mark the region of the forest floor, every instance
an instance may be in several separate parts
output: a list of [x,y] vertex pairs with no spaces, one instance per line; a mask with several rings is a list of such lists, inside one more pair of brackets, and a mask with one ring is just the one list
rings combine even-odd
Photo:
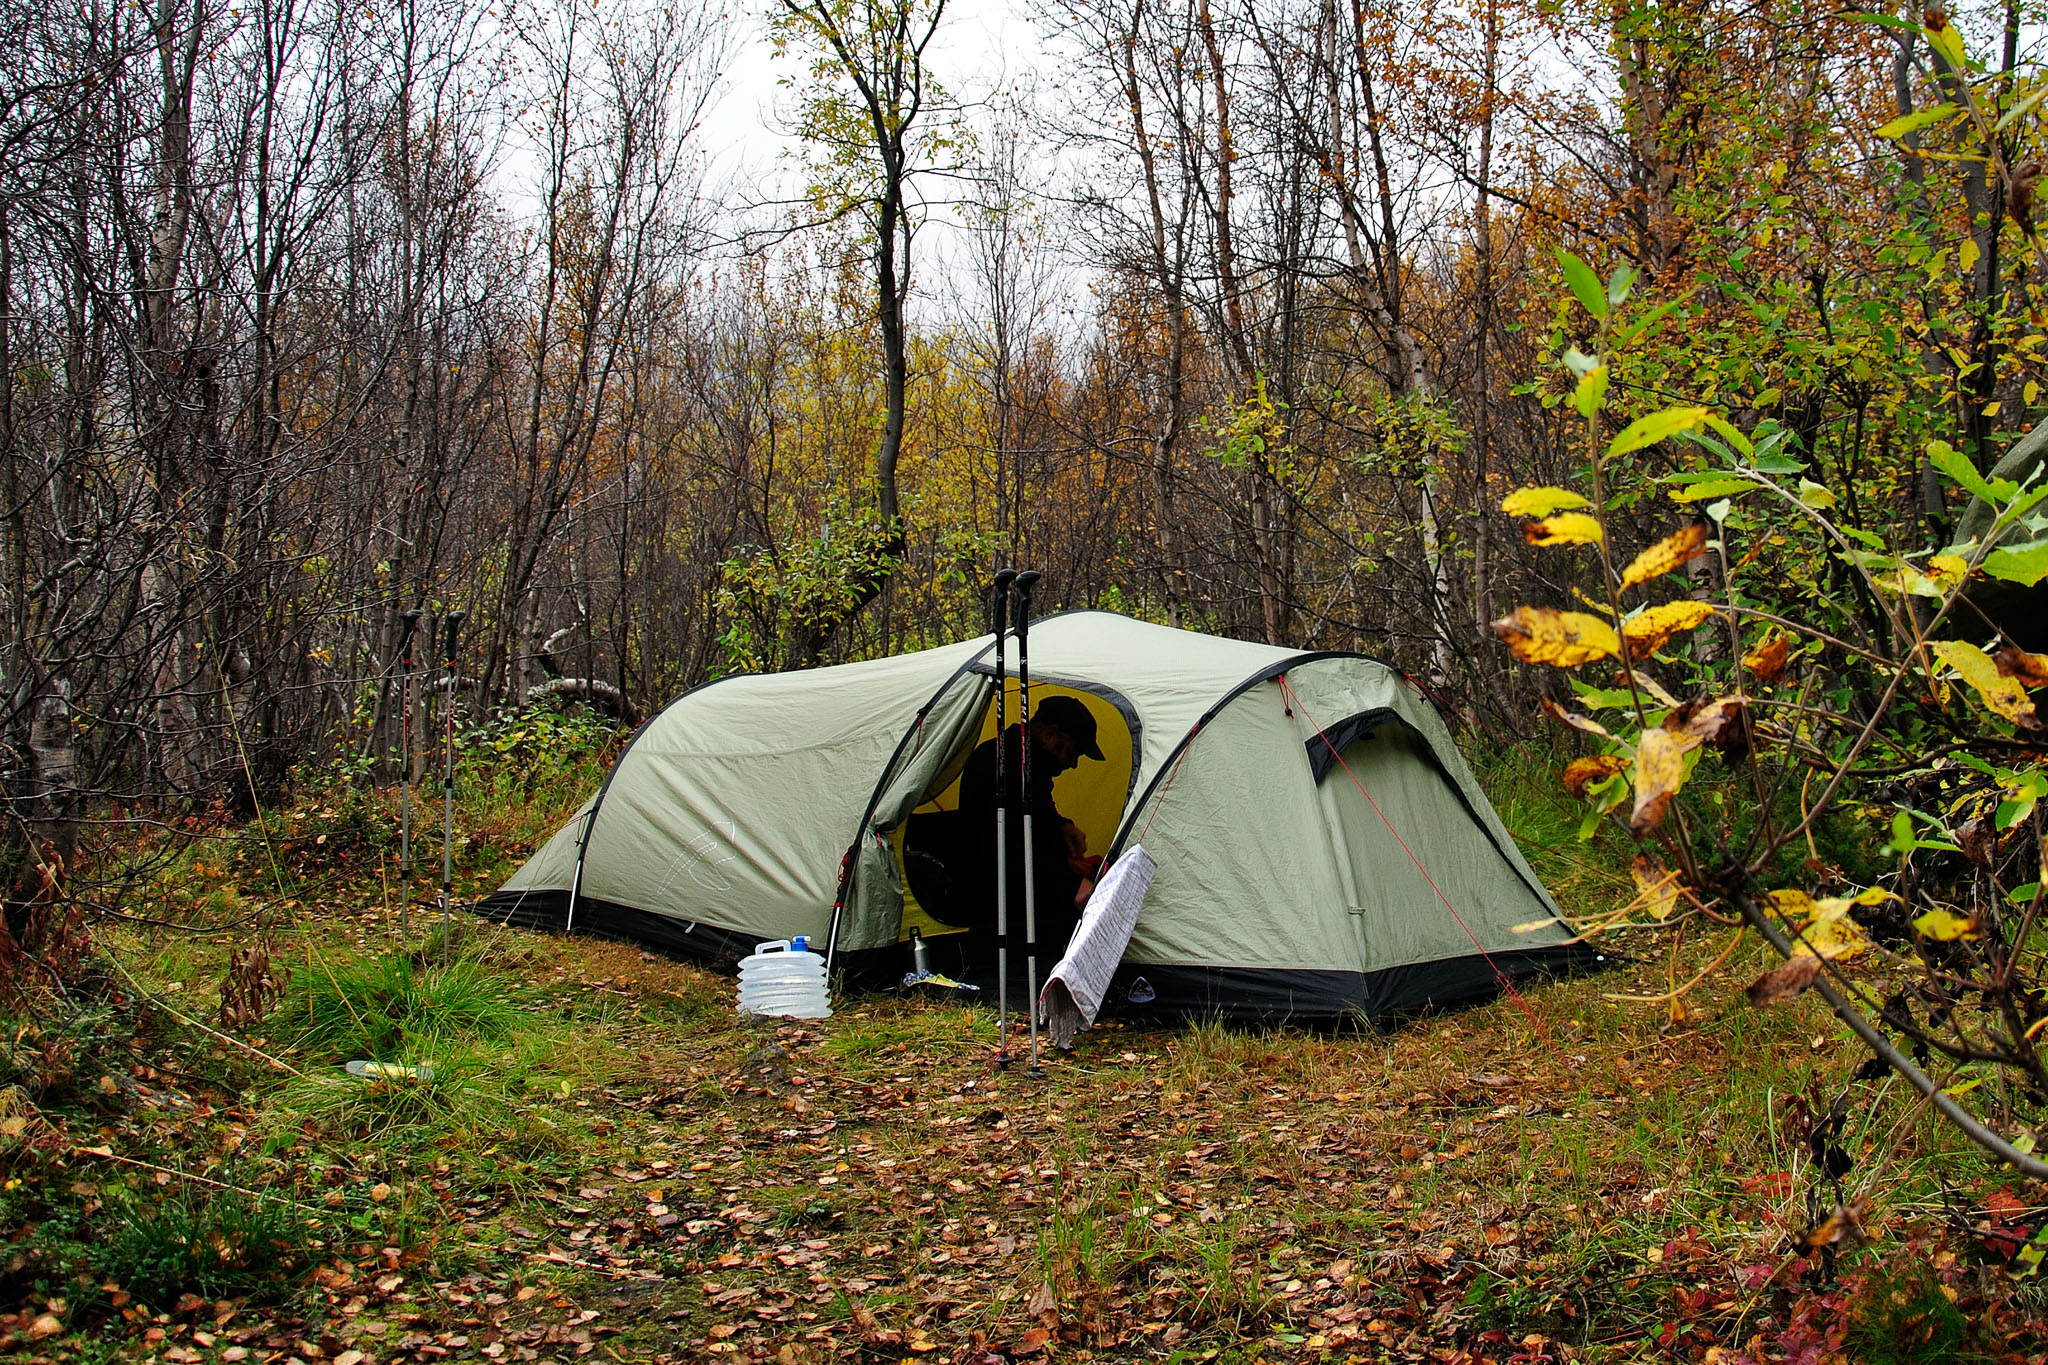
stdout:
[[[1760,962],[1738,958],[1710,976],[1691,1018],[1606,996],[1658,989],[1664,963],[1525,989],[1519,998],[1412,1020],[1391,1033],[1106,1026],[1046,1059],[1043,1080],[993,1066],[994,1012],[933,999],[842,999],[830,1020],[743,1023],[729,981],[616,943],[518,933],[458,915],[446,964],[435,936],[400,939],[386,877],[341,874],[300,890],[266,972],[245,960],[240,981],[290,978],[260,1024],[222,1030],[218,987],[248,936],[102,926],[63,1007],[17,1011],[0,1042],[0,1356],[36,1361],[301,1362],[664,1360],[1548,1360],[2048,1360],[2048,1291],[2009,1273],[2033,1195],[1979,1161],[1887,1079],[1856,1076],[1864,1057],[1814,1004],[1751,1010],[1740,991]],[[208,894],[266,864],[262,851],[172,869]],[[342,1063],[371,1056],[432,1065],[432,1078],[366,1082]]]

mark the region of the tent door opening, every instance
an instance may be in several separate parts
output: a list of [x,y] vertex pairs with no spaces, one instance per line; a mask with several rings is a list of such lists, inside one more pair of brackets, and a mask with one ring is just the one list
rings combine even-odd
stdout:
[[[1079,907],[1118,826],[1133,781],[1134,734],[1120,699],[1065,682],[1033,680],[1034,858],[1041,965],[1057,959],[1078,919]],[[988,678],[988,699],[978,726],[939,771],[912,812],[889,836],[904,890],[899,940],[907,940],[914,929],[933,945],[940,970],[971,980],[993,980],[996,955],[997,822],[995,813],[996,717],[994,678]],[[1019,698],[1015,679],[1008,679],[1004,708],[1013,730],[1004,755],[1011,859],[1009,890],[1013,968],[1018,965],[1024,937],[1023,860],[1025,853],[1017,777]]]

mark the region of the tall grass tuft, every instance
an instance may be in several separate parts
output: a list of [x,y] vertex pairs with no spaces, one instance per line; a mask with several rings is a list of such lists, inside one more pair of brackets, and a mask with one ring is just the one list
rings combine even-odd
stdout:
[[315,1233],[307,1218],[292,1205],[233,1188],[202,1192],[178,1187],[154,1202],[132,1191],[115,1200],[118,1216],[104,1242],[90,1252],[90,1259],[100,1274],[151,1306],[168,1307],[188,1292],[211,1298],[281,1290],[312,1264]]
[[459,959],[444,965],[421,965],[405,954],[395,954],[337,961],[319,959],[297,976],[282,1024],[298,1030],[293,1044],[302,1050],[335,1059],[422,1060],[462,1043],[510,1038],[523,1018],[508,998],[506,981],[477,962]]

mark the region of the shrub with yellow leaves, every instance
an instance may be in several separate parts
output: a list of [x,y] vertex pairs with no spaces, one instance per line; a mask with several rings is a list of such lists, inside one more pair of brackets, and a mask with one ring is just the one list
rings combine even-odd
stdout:
[[[1987,478],[1950,446],[1929,442],[1926,461],[1962,496],[1981,504],[1990,531],[1961,544],[1916,550],[1882,517],[1864,525],[1787,428],[1767,419],[1745,432],[1707,406],[1656,406],[1617,424],[1615,409],[1637,398],[1616,376],[1646,322],[1627,317],[1633,277],[1625,266],[1604,282],[1580,259],[1560,252],[1564,277],[1590,321],[1591,343],[1565,349],[1569,400],[1584,424],[1586,490],[1530,486],[1508,495],[1501,511],[1524,519],[1527,542],[1573,556],[1595,586],[1567,606],[1520,605],[1492,625],[1515,660],[1560,674],[1573,700],[1547,699],[1545,710],[1594,745],[1562,770],[1563,789],[1584,804],[1583,839],[1616,825],[1635,843],[1633,900],[1585,922],[1588,937],[1629,925],[1727,936],[1716,965],[1749,933],[1762,934],[1784,961],[1750,985],[1750,1002],[1767,1007],[1816,991],[1871,1050],[1979,1144],[2035,1178],[2048,1178],[2048,1165],[2034,1154],[2037,1122],[2048,1127],[2048,926],[2043,926],[2041,799],[2048,796],[2048,745],[2033,693],[2048,684],[2048,659],[2000,639],[1968,607],[1970,587],[1991,577],[2030,586],[2048,578],[2048,483]],[[1679,523],[1628,557],[1617,509],[1660,484]],[[1678,1025],[1707,972],[1681,981],[1676,950],[1662,1003]],[[1822,856],[1844,828],[1868,856],[1859,868]],[[1667,474],[1646,479],[1643,454],[1661,446]]]

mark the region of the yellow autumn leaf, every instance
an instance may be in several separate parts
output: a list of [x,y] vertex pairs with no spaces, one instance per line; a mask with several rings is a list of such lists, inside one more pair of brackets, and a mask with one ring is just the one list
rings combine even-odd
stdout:
[[1610,737],[1610,732],[1603,726],[1589,717],[1567,711],[1547,697],[1541,699],[1540,704],[1543,710],[1554,719],[1561,723],[1591,734],[1604,738]]
[[1627,637],[1632,655],[1638,659],[1660,652],[1674,636],[1697,627],[1716,613],[1710,604],[1692,599],[1681,599],[1649,608],[1624,623],[1623,634]]
[[1703,552],[1708,535],[1706,526],[1702,523],[1693,523],[1666,537],[1636,556],[1625,569],[1622,576],[1622,588],[1637,586],[1680,567]]
[[1921,936],[1938,941],[1950,941],[1963,938],[1974,938],[1978,934],[1975,920],[1955,914],[1944,908],[1936,907],[1913,919],[1914,928]]
[[2025,729],[2039,729],[2039,721],[2023,684],[2008,673],[2001,671],[1994,660],[1975,645],[1959,641],[1941,641],[1934,645],[1934,653],[1942,662],[1955,670],[1978,694],[1991,711]]
[[1962,556],[1952,553],[1944,553],[1933,556],[1927,561],[1924,576],[1944,593],[1962,583],[1969,575],[1968,563]]
[[2028,652],[2007,644],[1992,658],[1999,671],[2029,689],[2048,686],[2048,656]]
[[1861,926],[1847,915],[1847,899],[1832,898],[1818,903],[1824,912],[1814,924],[1807,928],[1801,940],[1798,951],[1831,960],[1843,960],[1857,956],[1869,948],[1870,943]]
[[1590,785],[1622,771],[1626,765],[1621,758],[1610,754],[1576,758],[1567,765],[1562,776],[1562,783],[1567,792],[1574,797],[1583,797]]
[[1603,538],[1598,520],[1585,512],[1565,512],[1527,523],[1524,528],[1525,540],[1533,546],[1548,546],[1562,544],[1598,544]]
[[1572,491],[1554,487],[1540,486],[1520,489],[1507,496],[1500,507],[1504,514],[1516,517],[1545,517],[1560,511],[1585,508],[1590,505],[1585,497]]
[[1774,683],[1783,675],[1788,661],[1790,644],[1789,637],[1780,634],[1773,636],[1755,649],[1744,655],[1742,659],[1742,667],[1761,682]]
[[1679,734],[1661,729],[1651,729],[1643,734],[1637,748],[1635,784],[1636,798],[1630,821],[1630,831],[1640,837],[1660,825],[1671,801],[1685,780],[1684,754],[1692,746]]
[[1831,959],[1844,959],[1855,956],[1870,947],[1861,927],[1848,915],[1849,907],[1860,899],[1839,897],[1816,900],[1799,890],[1777,890],[1769,893],[1770,900],[1798,937],[1795,954]]
[[1641,905],[1655,918],[1661,921],[1668,918],[1677,905],[1681,889],[1677,872],[1664,867],[1655,859],[1645,854],[1638,854],[1632,862],[1631,873],[1637,892],[1636,903]]
[[1610,623],[1589,614],[1523,606],[1491,626],[1519,661],[1559,667],[1570,667],[1619,653],[1619,639]]

